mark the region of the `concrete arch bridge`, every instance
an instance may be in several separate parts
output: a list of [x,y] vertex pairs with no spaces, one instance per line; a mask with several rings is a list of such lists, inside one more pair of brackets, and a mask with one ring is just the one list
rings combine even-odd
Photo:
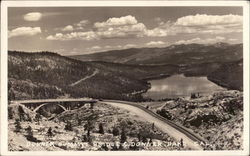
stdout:
[[83,106],[90,107],[90,108],[94,106],[94,102],[95,103],[98,101],[91,99],[84,98],[81,98],[77,99],[48,99],[30,100],[22,100],[14,101],[11,103],[17,104],[21,104],[33,111],[36,112],[41,109],[41,108],[45,106],[47,107],[51,106],[52,107],[56,106],[60,107],[64,111],[70,110],[77,109]]

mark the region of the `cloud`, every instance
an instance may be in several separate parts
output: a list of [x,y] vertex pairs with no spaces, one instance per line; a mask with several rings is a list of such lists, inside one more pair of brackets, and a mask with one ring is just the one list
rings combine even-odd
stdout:
[[151,41],[145,44],[148,46],[159,46],[166,45],[166,43],[162,41]]
[[[154,19],[158,22],[158,26],[149,30],[143,23],[139,23],[135,17],[130,15],[119,17],[115,17],[107,19],[106,21],[94,23],[92,29],[88,30],[90,31],[74,32],[57,35],[51,35],[46,38],[52,40],[96,40],[100,39],[121,38],[129,38],[152,37],[161,37],[172,36],[180,34],[213,34],[217,35],[231,33],[238,33],[242,32],[242,16],[229,14],[230,15],[216,15],[196,14],[198,15],[193,15],[181,17],[174,21],[168,21],[164,22],[159,18]],[[85,25],[90,22],[86,20],[83,20],[78,23],[73,25],[77,30],[83,30]],[[68,28],[72,31],[73,27]]]
[[238,39],[233,38],[231,38],[229,39],[227,40],[231,42],[238,41]]
[[90,22],[87,20],[83,20],[78,23],[74,24],[75,25],[77,30],[83,30],[85,26],[89,24]]
[[39,27],[21,27],[14,29],[10,31],[8,31],[8,36],[9,38],[13,37],[22,36],[31,36],[36,35],[40,33],[41,33],[41,28]]
[[50,35],[45,39],[50,40],[58,40],[62,41],[73,40],[91,40],[98,39],[98,37],[95,32],[91,31],[87,31],[89,32],[72,32],[67,34],[57,33],[54,35]]
[[28,13],[23,16],[24,20],[29,21],[39,21],[42,17],[42,13],[38,12],[31,12],[29,13]]
[[214,38],[207,38],[203,39],[199,38],[199,37],[187,40],[180,40],[175,43],[176,44],[189,44],[193,43],[204,44],[211,44],[213,43],[225,41],[225,37],[217,36]]
[[98,50],[102,48],[99,46],[94,46],[89,49],[95,50]]
[[126,15],[128,16],[124,16],[119,18],[113,17],[115,18],[110,18],[106,21],[104,22],[97,22],[93,25],[97,28],[100,28],[114,26],[130,25],[134,25],[138,23],[135,17],[134,17],[130,15]]
[[182,17],[178,19],[177,20],[175,24],[175,25],[188,26],[198,26],[215,25],[220,25],[237,24],[241,24],[243,20],[242,17],[243,16],[228,14],[230,15],[211,15],[201,14],[197,14],[195,15],[191,15]]
[[123,46],[124,49],[133,48],[137,46],[134,44],[127,44]]
[[73,26],[69,25],[65,26],[62,30],[63,31],[73,31],[74,30]]
[[[94,23],[93,30],[85,32],[75,32],[64,34],[59,33],[59,35],[51,35],[47,37],[47,39],[52,40],[95,40],[99,39],[116,38],[126,38],[143,37],[145,33],[146,29],[145,25],[142,23],[138,23],[134,16],[129,15],[124,17],[116,18],[109,18],[107,21],[103,22],[98,22]],[[83,24],[84,23],[89,23],[86,21],[82,22],[80,22],[82,26]]]
[[94,23],[94,27],[96,30],[96,32],[100,38],[117,38],[136,37],[140,37],[144,36],[144,32],[146,31],[146,26],[142,23],[138,23],[138,22],[134,16],[128,15],[129,16],[118,17],[120,18],[113,17],[115,18],[110,18],[106,21],[102,22],[98,22]]
[[[231,33],[235,32],[238,33],[242,32],[242,27],[243,23],[242,16],[229,14],[230,15],[216,15],[196,14],[198,15],[193,15],[181,17],[179,18],[174,22],[168,21],[164,23],[162,21],[158,24],[159,26],[152,29],[146,31],[146,36],[153,37],[163,37],[171,35],[182,34],[182,33],[187,34],[197,34],[195,33],[204,34],[224,34]],[[155,19],[159,21],[161,19]]]

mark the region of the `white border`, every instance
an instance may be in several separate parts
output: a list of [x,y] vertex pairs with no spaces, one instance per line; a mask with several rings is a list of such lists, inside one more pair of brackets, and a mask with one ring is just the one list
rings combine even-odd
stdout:
[[[249,2],[245,1],[2,1],[1,4],[1,100],[1,108],[0,106],[1,119],[0,124],[1,122],[0,155],[67,155],[101,155],[105,156],[120,155],[141,155],[145,156],[156,155],[191,155],[205,155],[203,156],[212,155],[233,155],[231,156],[240,155],[249,155]],[[8,146],[7,139],[8,135],[7,114],[7,83],[8,85],[7,76],[7,51],[8,39],[7,34],[8,30],[7,15],[7,8],[10,7],[36,7],[80,7],[80,6],[84,7],[93,6],[98,7],[105,6],[139,6],[143,7],[150,6],[148,7],[157,6],[161,7],[168,6],[243,6],[243,50],[244,72],[244,140],[244,151],[238,151],[235,150],[231,151],[143,151],[137,151],[115,152],[117,151],[108,152],[94,151],[96,152],[86,151],[73,151],[75,152],[65,151],[60,152],[54,151],[23,152],[12,152],[8,151]]]

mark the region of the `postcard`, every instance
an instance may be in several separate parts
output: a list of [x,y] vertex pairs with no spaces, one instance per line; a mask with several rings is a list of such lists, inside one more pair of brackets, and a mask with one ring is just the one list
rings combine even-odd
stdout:
[[249,155],[249,2],[242,1],[109,1],[2,1],[1,6],[1,155],[134,155]]

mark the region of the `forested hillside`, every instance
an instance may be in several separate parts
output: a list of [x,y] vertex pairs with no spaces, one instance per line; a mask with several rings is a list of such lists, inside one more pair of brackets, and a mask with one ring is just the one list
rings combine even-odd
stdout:
[[[46,52],[36,53],[30,53],[9,51],[8,62],[8,74],[9,100],[24,99],[54,98],[63,97],[83,97],[102,98],[123,99],[132,100],[138,98],[136,95],[126,95],[139,90],[146,90],[148,87],[145,81],[142,81],[113,72],[103,69],[99,69],[91,64],[90,63],[86,63],[72,59],[53,53]],[[77,85],[72,86],[71,84],[76,82],[79,81]],[[96,71],[95,75],[91,77],[87,77],[95,72]]]

